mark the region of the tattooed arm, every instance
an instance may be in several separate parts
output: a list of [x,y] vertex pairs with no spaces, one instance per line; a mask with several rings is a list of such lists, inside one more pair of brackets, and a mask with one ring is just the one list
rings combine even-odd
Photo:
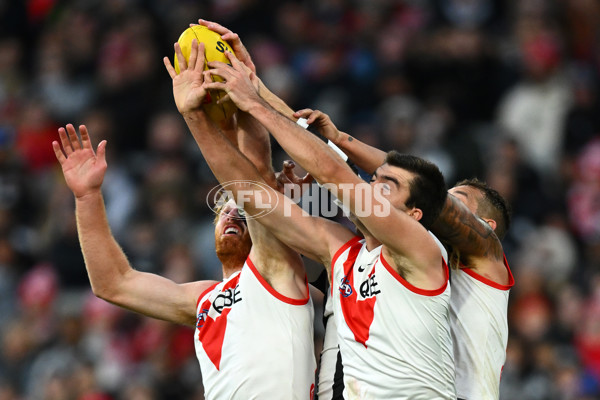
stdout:
[[506,267],[504,265],[504,254],[501,242],[494,232],[494,222],[485,220],[474,214],[465,203],[449,192],[443,209],[438,218],[432,226],[431,231],[441,240],[460,253],[461,268],[470,268],[475,270],[480,274],[498,283],[507,284],[509,279]]
[[308,124],[315,124],[320,134],[340,148],[348,157],[353,163],[364,171],[370,174],[374,173],[376,169],[384,163],[387,153],[379,149],[369,145],[356,139],[347,133],[340,131],[331,124],[330,129],[320,129],[322,123],[327,121],[320,117],[325,114],[318,110],[304,109],[294,113],[293,116],[297,118],[306,118]]

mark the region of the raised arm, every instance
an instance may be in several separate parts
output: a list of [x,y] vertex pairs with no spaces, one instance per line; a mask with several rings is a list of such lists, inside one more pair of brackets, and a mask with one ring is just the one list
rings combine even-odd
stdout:
[[221,182],[238,182],[228,186],[238,203],[243,205],[247,214],[255,218],[260,218],[260,223],[265,226],[280,240],[301,253],[317,261],[328,264],[331,254],[352,237],[353,233],[339,224],[317,217],[310,216],[288,198],[266,184],[252,163],[235,148],[231,143],[207,118],[201,110],[193,114],[186,114],[185,121],[197,141],[204,156],[215,176]]
[[79,142],[74,126],[69,124],[66,128],[59,128],[60,143],[54,140],[53,147],[57,158],[60,163],[67,184],[75,196],[77,226],[80,243],[92,289],[95,295],[117,305],[148,316],[168,321],[193,326],[196,321],[196,302],[199,295],[214,282],[203,281],[186,284],[178,284],[160,276],[138,271],[132,268],[123,252],[111,233],[107,219],[101,187],[107,165],[105,156],[106,140],[98,144],[97,153],[94,152],[88,132],[84,125],[80,125],[81,143]]
[[274,170],[272,164],[270,139],[269,134],[264,127],[257,122],[253,117],[246,113],[238,111],[237,116],[238,120],[237,139],[238,147],[239,151],[251,161],[267,184],[272,187],[276,188],[277,184]]
[[[270,282],[273,288],[283,294],[293,298],[306,298],[306,273],[302,259],[295,250],[278,239],[269,228],[261,223],[261,218],[246,218],[253,244],[250,256],[262,276]],[[273,170],[271,159],[270,137],[266,129],[247,113],[238,112],[238,149],[255,167],[265,182],[272,188],[278,190],[278,181]],[[293,283],[289,280],[290,270],[294,273]]]
[[234,33],[229,29],[215,22],[199,19],[198,23],[221,35],[221,38],[229,43],[234,51],[238,60],[240,60],[254,75],[253,83],[258,86],[258,92],[262,98],[266,100],[272,107],[282,114],[295,121],[300,117],[294,116],[294,112],[284,101],[269,90],[260,79],[257,75],[257,71],[254,63],[248,51],[242,42],[238,34]]
[[[248,218],[246,220],[253,245],[249,256],[263,277],[269,281],[273,287],[281,293],[292,298],[306,298],[306,274],[302,260],[297,252],[282,242],[266,227],[260,223],[260,219]],[[236,131],[237,139],[234,146],[253,164],[264,181],[272,188],[278,189],[278,181],[273,170],[271,159],[270,137],[266,129],[246,113],[238,112],[237,117]],[[294,279],[290,280],[290,272],[292,270]]]
[[431,227],[432,232],[441,240],[449,244],[459,251],[463,257],[489,258],[502,261],[503,257],[503,253],[502,246],[492,227],[469,210],[467,206],[453,195],[448,194],[444,207],[438,218]]
[[[314,111],[310,109],[304,109],[296,112],[268,88],[257,75],[256,67],[249,53],[238,35],[227,28],[215,22],[200,19],[198,23],[221,35],[221,38],[229,43],[233,49],[237,57],[254,75],[253,83],[258,86],[258,93],[274,110],[294,121],[294,122],[301,118],[307,119],[308,124],[312,124],[318,120],[318,111]],[[349,157],[352,162],[365,171],[371,174],[385,161],[386,153],[378,149],[356,140],[349,134],[336,130],[327,131],[328,136],[324,136],[342,150]]]
[[169,60],[165,58],[165,65],[173,81],[175,100],[178,108],[185,120],[205,159],[219,182],[243,181],[227,186],[238,201],[238,205],[243,205],[246,213],[252,217],[260,217],[260,222],[265,226],[282,242],[302,253],[320,262],[327,262],[331,253],[353,236],[353,233],[340,225],[317,217],[310,217],[289,199],[268,185],[253,163],[237,149],[209,119],[199,106],[206,92],[202,87],[203,76],[201,63],[196,63],[196,58],[203,54],[203,46],[193,42],[189,65],[187,65],[176,43],[175,48],[180,66],[184,66],[180,74],[176,74]]
[[384,163],[387,153],[383,151],[358,140],[347,133],[340,131],[332,124],[328,124],[327,120],[322,118],[323,113],[321,111],[309,109],[304,109],[293,113],[293,117],[298,118],[305,118],[308,124],[314,126],[323,136],[341,149],[348,157],[352,162],[364,171],[370,174],[374,173],[376,169]]
[[[423,288],[436,287],[445,277],[439,267],[441,258],[441,254],[434,240],[414,216],[390,204],[387,193],[382,192],[383,188],[389,188],[393,191],[408,190],[408,181],[400,182],[393,186],[388,182],[389,174],[382,173],[371,191],[364,183],[334,151],[322,141],[276,111],[259,95],[237,59],[228,53],[232,66],[216,62],[209,63],[210,69],[208,73],[220,76],[224,81],[205,84],[206,89],[226,90],[239,109],[248,112],[267,128],[287,153],[319,182],[327,185],[328,189],[347,206],[373,236],[387,247],[392,254],[386,254],[393,264],[404,264],[403,269],[412,284],[421,284]],[[325,125],[333,125],[329,120]]]
[[[459,256],[460,268],[469,268],[497,283],[505,285],[509,284],[510,276],[504,262],[504,254],[502,244],[495,232],[496,221],[489,219],[485,219],[475,214],[477,206],[473,207],[475,211],[470,209],[467,204],[451,193],[449,193],[441,213],[430,229],[441,240],[452,247]],[[450,189],[460,196],[471,197],[479,195],[475,189],[467,193],[458,188]]]

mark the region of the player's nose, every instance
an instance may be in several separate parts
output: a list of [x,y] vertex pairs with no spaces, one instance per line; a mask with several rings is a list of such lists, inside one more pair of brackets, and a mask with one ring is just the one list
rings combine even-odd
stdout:
[[229,220],[239,220],[240,218],[239,210],[236,208],[232,208],[227,212],[226,217]]

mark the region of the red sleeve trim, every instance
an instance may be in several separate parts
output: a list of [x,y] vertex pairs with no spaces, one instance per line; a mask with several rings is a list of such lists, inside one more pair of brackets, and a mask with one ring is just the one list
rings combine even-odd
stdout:
[[331,261],[331,269],[330,286],[331,294],[333,294],[334,271],[334,267],[337,260],[341,255],[342,253],[359,241],[363,239],[359,236],[355,236],[339,248],[335,253]]
[[445,276],[445,282],[440,288],[431,290],[422,289],[415,286],[410,283],[403,278],[385,259],[382,252],[380,255],[380,259],[382,263],[389,273],[394,277],[404,286],[409,290],[417,294],[427,296],[436,296],[441,294],[445,291],[448,284],[449,276],[449,272],[448,267],[444,259],[440,256],[442,260],[442,267],[444,268]]
[[216,282],[208,287],[207,289],[202,292],[198,298],[196,306],[197,309],[201,300],[206,294],[214,289],[220,282],[216,281],[218,282]]
[[309,288],[307,278],[305,275],[306,293],[306,298],[302,299],[293,299],[285,296],[275,290],[262,276],[252,262],[249,256],[246,260],[246,263],[261,284],[268,292],[281,301],[293,305],[303,305],[307,304],[310,298]]
[[489,286],[499,290],[507,290],[511,289],[514,284],[514,278],[511,270],[509,266],[505,254],[504,256],[504,264],[508,272],[509,276],[509,281],[508,285],[500,284],[496,282],[477,273],[470,268],[465,267],[460,269],[473,278]]

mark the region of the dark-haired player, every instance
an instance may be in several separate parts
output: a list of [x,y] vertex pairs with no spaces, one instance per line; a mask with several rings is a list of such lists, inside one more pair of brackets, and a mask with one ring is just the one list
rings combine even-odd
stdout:
[[431,230],[450,246],[450,264],[452,268],[451,322],[456,368],[456,385],[458,398],[466,400],[485,399],[498,399],[500,378],[505,360],[508,337],[507,309],[510,289],[515,283],[504,254],[501,242],[510,224],[510,214],[508,206],[498,192],[477,179],[463,180],[450,189],[446,205]]
[[[459,182],[451,189],[439,217],[431,226],[431,231],[450,248],[450,264],[452,268],[451,322],[456,370],[456,386],[458,398],[466,400],[487,399],[498,399],[501,373],[505,361],[508,336],[507,312],[509,292],[514,280],[504,254],[501,241],[510,226],[510,208],[498,192],[476,178]],[[295,117],[306,117],[309,123],[321,126],[320,132],[343,150],[356,165],[368,172],[372,172],[385,159],[386,153],[359,141],[346,133],[337,130],[322,112],[307,109],[296,112]],[[334,379],[334,370],[323,370],[319,385],[324,381],[332,385],[339,385],[339,379]],[[325,355],[325,363],[333,365],[336,355],[333,351]]]
[[[258,215],[267,206],[271,211],[256,219],[284,243],[326,266],[331,273],[332,292],[345,371],[345,397],[367,399],[455,399],[454,368],[449,321],[450,289],[448,283],[448,270],[439,245],[425,227],[437,217],[447,194],[442,174],[433,164],[417,157],[390,152],[377,170],[370,185],[361,180],[330,147],[273,109],[261,99],[245,68],[240,61],[229,55],[233,66],[210,63],[211,69],[194,83],[194,98],[202,101],[207,89],[225,90],[241,111],[246,112],[268,129],[290,156],[321,183],[325,184],[355,215],[364,239],[358,237],[343,225],[321,218],[310,216],[284,196],[262,184],[261,175],[253,166],[200,110],[178,106],[216,177],[222,182],[241,180],[257,182],[253,185],[232,185],[232,194],[244,197],[244,206],[248,215]],[[209,73],[226,79],[223,83],[210,82]],[[166,58],[165,63],[173,80],[178,76]]]

